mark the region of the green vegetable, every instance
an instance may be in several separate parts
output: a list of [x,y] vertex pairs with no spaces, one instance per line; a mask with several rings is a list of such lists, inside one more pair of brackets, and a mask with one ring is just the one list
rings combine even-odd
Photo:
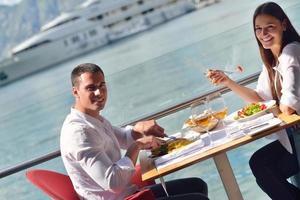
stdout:
[[244,110],[244,114],[247,116],[249,116],[261,111],[261,106],[258,104],[251,104]]

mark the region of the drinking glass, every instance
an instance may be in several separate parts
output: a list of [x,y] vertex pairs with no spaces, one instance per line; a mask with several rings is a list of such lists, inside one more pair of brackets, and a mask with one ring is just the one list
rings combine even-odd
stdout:
[[202,140],[201,136],[201,132],[207,133],[207,135],[209,139],[209,143],[210,145],[212,144],[212,140],[209,134],[209,129],[211,125],[213,116],[211,114],[210,109],[208,106],[207,99],[203,100],[201,100],[196,102],[191,105],[191,120],[196,126],[192,128],[200,134],[199,136]]
[[[211,109],[212,115],[214,118],[218,119],[220,124],[223,127],[221,128],[225,128],[226,124],[225,125],[224,119],[227,115],[228,109],[225,103],[224,99],[221,94],[220,92],[215,92],[207,97],[208,105]],[[228,136],[227,132],[226,135],[227,136]]]
[[226,117],[228,110],[228,109],[225,103],[224,99],[219,91],[207,96],[208,107],[212,110],[213,116],[219,120],[224,121],[222,120]]

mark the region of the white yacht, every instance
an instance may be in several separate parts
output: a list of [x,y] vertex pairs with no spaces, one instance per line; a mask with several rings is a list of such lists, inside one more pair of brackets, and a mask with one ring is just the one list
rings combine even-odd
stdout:
[[[12,49],[11,55],[0,63],[0,86],[30,74],[46,68],[70,58],[92,50],[124,37],[144,30],[167,21],[191,11],[195,10],[197,6],[194,0],[88,0],[72,11],[64,13],[48,23],[41,27],[41,31]],[[201,0],[202,3],[207,0]]]

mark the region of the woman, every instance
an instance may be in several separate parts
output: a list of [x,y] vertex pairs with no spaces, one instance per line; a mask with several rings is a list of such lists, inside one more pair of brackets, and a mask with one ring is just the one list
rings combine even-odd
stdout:
[[[210,81],[215,84],[221,84],[228,87],[246,101],[251,102],[256,102],[274,99],[277,101],[280,111],[286,114],[300,113],[300,39],[299,35],[280,6],[273,2],[268,2],[259,6],[255,11],[253,18],[253,25],[254,31],[264,65],[257,84],[257,88],[253,90],[240,85],[233,81],[220,70],[209,70],[207,75]],[[254,153],[250,160],[249,164],[258,184],[264,192],[268,194],[273,200],[290,199],[288,200],[300,199],[300,190],[286,180],[297,173],[299,169],[298,161],[294,146],[293,138],[288,136],[287,132],[292,132],[289,130],[276,133],[277,140],[263,147]]]

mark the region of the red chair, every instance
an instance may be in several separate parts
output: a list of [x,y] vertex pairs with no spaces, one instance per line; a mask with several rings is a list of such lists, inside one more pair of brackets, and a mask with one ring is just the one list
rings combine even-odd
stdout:
[[[80,200],[73,186],[69,176],[56,172],[47,170],[37,169],[33,169],[26,172],[26,176],[30,182],[31,182],[40,189],[47,194],[54,200]],[[140,165],[136,165],[136,171],[132,178],[132,183],[137,185],[140,188],[150,185],[155,184],[155,181],[142,181],[141,174],[141,170]],[[134,200],[138,200],[155,199],[151,191],[143,191],[133,195],[127,199]]]
[[136,170],[133,176],[132,177],[131,182],[136,185],[140,188],[144,188],[143,187],[155,184],[155,181],[154,180],[142,181],[141,173],[141,169],[140,165],[136,165]]
[[26,176],[32,183],[43,191],[47,194],[54,200],[79,200],[79,198],[73,187],[72,183],[69,177],[69,176],[56,172],[47,170],[35,169],[34,170],[30,170],[26,172]]

